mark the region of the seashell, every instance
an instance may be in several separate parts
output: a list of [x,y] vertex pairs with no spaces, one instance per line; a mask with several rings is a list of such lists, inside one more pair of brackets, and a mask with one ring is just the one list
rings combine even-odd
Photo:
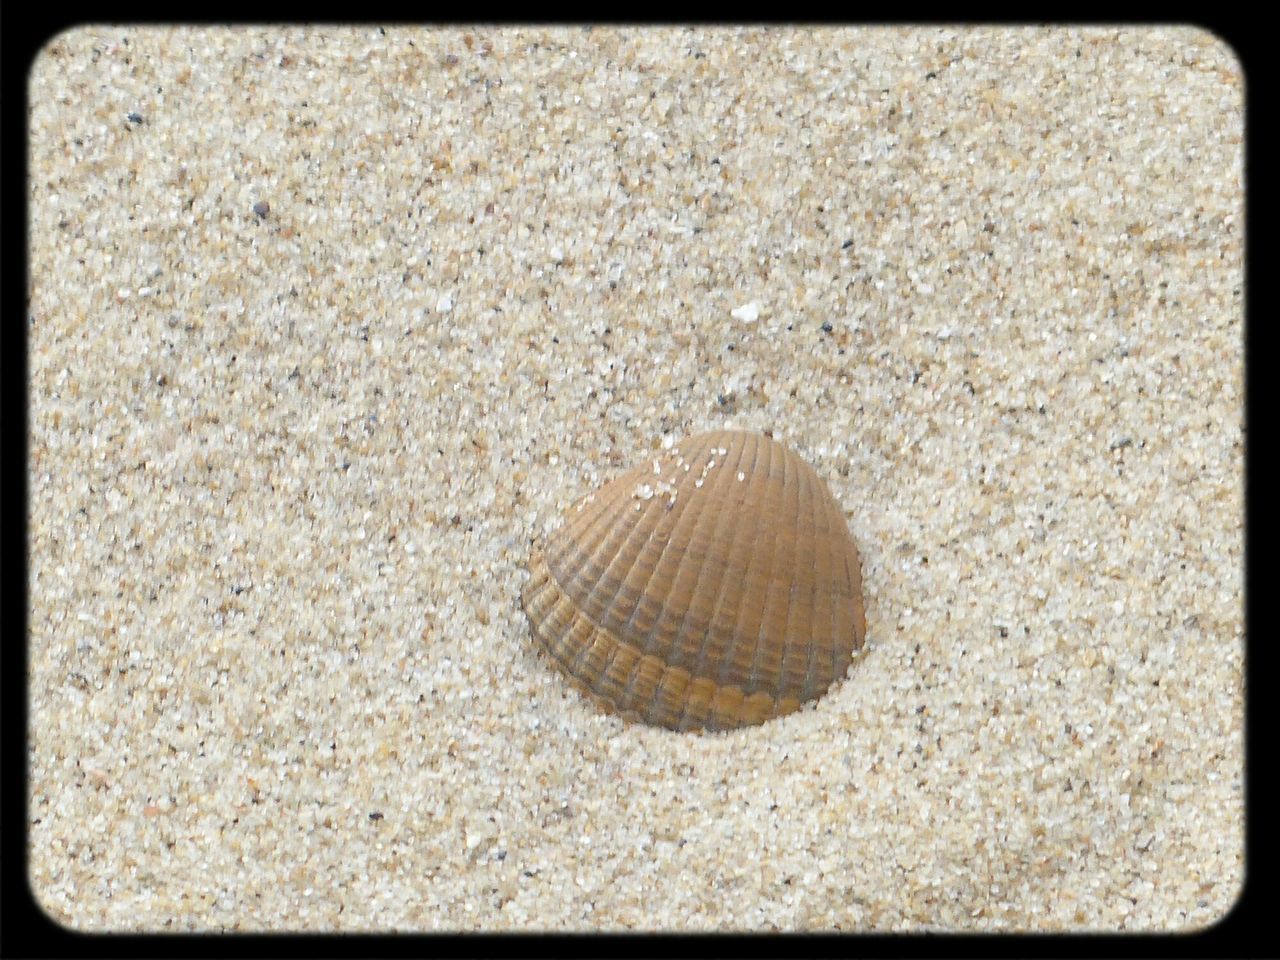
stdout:
[[866,635],[859,555],[842,512],[823,480],[791,450],[762,434],[718,430],[691,437],[656,455],[570,507],[563,525],[533,556],[521,600],[536,638],[579,689],[621,717],[674,729],[724,729],[759,723],[794,710],[823,693],[844,674]]

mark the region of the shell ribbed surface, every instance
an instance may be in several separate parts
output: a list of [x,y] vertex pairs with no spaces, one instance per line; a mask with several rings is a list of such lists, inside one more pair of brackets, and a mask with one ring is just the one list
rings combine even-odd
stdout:
[[719,430],[686,439],[590,494],[569,510],[565,523],[534,556],[522,600],[536,637],[576,684],[607,708],[625,717],[676,729],[722,729],[757,723],[792,710],[820,695],[846,671],[865,634],[859,557],[842,512],[820,477],[791,450],[760,434]]

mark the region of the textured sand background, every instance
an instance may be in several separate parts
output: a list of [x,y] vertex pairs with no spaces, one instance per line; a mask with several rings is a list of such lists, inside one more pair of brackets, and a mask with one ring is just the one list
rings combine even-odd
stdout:
[[[1213,36],[1188,29],[81,29],[51,41],[31,70],[30,544],[31,884],[50,915],[79,929],[1189,929],[1229,910],[1242,880],[1242,78],[1233,53]],[[827,478],[863,551],[870,644],[844,681],[814,707],[754,729],[704,737],[626,725],[586,703],[534,648],[517,599],[529,550],[574,499],[673,437],[724,425],[773,430]]]

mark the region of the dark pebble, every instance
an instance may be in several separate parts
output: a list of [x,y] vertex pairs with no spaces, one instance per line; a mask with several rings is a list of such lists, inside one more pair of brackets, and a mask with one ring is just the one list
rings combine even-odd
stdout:
[[129,123],[140,124],[144,122],[144,118],[141,114],[134,112],[130,112],[126,118]]
[[380,812],[375,811],[368,814],[370,821],[378,821],[383,819],[384,815]]
[[847,249],[853,245],[853,240],[849,239],[844,241],[841,246],[841,249]]
[[828,322],[824,322],[821,328],[824,333],[830,333],[834,330],[832,324]]
[[254,213],[260,217],[266,217],[270,211],[270,207],[267,201],[263,200],[255,203],[252,208]]

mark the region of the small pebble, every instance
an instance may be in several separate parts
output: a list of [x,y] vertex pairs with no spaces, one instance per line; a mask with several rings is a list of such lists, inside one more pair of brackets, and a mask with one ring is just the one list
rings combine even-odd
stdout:
[[758,319],[760,312],[760,307],[759,303],[753,301],[731,310],[731,316],[736,319],[746,323],[750,323],[754,322]]
[[264,218],[267,216],[270,211],[270,207],[268,201],[262,200],[255,203],[252,208],[254,213],[258,216]]

